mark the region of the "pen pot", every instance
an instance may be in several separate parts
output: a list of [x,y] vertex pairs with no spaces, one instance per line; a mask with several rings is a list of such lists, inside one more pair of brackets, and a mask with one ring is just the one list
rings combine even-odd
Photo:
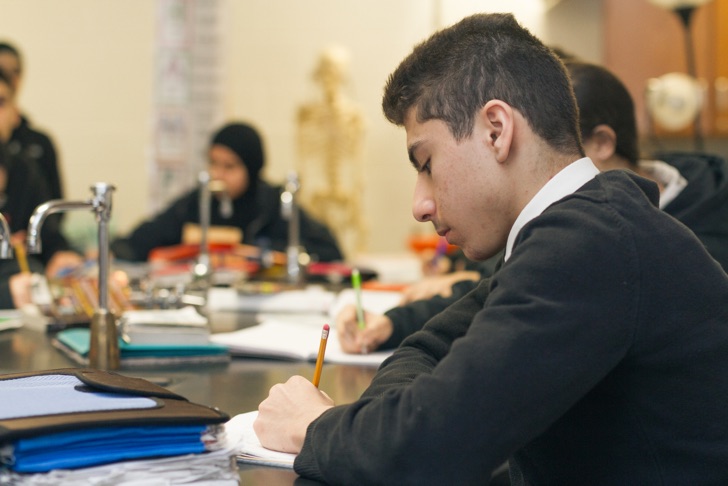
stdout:
[[94,314],[91,321],[89,359],[89,367],[102,370],[115,370],[119,368],[120,364],[120,356],[116,319],[113,313],[103,309],[98,309]]

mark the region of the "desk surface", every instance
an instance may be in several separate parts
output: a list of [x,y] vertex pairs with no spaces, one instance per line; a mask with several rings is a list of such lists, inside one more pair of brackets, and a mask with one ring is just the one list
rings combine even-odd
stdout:
[[[184,396],[193,402],[217,407],[231,416],[256,409],[261,400],[266,397],[271,386],[286,380],[292,375],[313,376],[314,365],[310,363],[298,363],[268,360],[234,358],[229,364],[151,369],[147,368],[118,370],[123,374],[145,378]],[[51,335],[25,327],[20,329],[0,332],[0,373],[6,373],[74,367],[73,362],[51,346]],[[355,401],[369,384],[375,372],[375,368],[343,365],[325,365],[319,386],[338,404]],[[316,484],[297,477],[292,471],[270,468],[240,465],[241,485],[257,485]],[[222,331],[215,321],[212,317],[211,322],[214,330]],[[224,326],[229,329],[229,323]]]

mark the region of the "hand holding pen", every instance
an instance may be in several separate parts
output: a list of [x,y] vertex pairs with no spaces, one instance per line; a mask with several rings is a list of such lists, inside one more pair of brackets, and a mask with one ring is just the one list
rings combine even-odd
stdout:
[[291,453],[299,453],[302,447],[308,425],[325,411],[335,405],[332,399],[325,393],[318,388],[325,356],[326,345],[330,331],[329,324],[324,324],[322,331],[313,380],[310,382],[302,376],[293,376],[286,383],[278,384],[272,387],[267,398],[258,406],[258,415],[253,424],[255,432],[263,446],[269,449]]
[[392,335],[393,327],[391,320],[385,315],[377,314],[363,311],[365,325],[362,329],[359,324],[358,315],[358,308],[354,305],[348,305],[343,307],[337,316],[335,321],[337,334],[341,348],[344,352],[354,354],[363,352],[370,352],[374,351]]

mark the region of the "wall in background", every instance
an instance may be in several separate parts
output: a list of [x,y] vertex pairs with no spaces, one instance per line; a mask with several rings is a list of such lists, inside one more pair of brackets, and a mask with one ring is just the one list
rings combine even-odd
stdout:
[[[409,234],[432,230],[412,220],[410,205],[415,177],[405,155],[404,131],[391,125],[381,116],[380,99],[386,77],[413,46],[435,30],[476,11],[502,11],[504,5],[514,8],[518,19],[546,41],[597,62],[602,59],[601,0],[521,0],[509,3],[491,0],[368,0],[364,2],[343,2],[336,0],[256,0],[234,1],[220,1],[227,24],[221,40],[224,78],[222,118],[254,121],[265,137],[268,157],[267,178],[280,182],[295,165],[295,113],[298,106],[318,95],[311,76],[321,50],[332,43],[344,45],[351,52],[351,76],[348,93],[361,107],[367,122],[364,148],[365,174],[364,212],[370,229],[367,248],[372,252],[402,252]],[[66,191],[70,199],[87,199],[92,182],[107,181],[117,185],[111,228],[124,232],[150,212],[148,169],[150,158],[157,2],[146,0],[23,0],[0,0],[0,38],[16,43],[25,54],[27,71],[19,102],[37,125],[51,132],[60,151]]]

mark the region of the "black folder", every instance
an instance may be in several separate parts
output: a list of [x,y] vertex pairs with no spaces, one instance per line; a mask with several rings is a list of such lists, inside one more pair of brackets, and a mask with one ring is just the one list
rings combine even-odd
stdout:
[[[160,434],[170,429],[188,429],[191,425],[214,433],[230,416],[216,408],[193,403],[181,396],[143,379],[125,376],[117,373],[93,369],[66,368],[46,371],[0,375],[0,388],[9,400],[0,405],[0,445],[15,445],[17,455],[21,443],[38,438],[47,439],[61,435],[82,441],[87,437],[103,442],[108,431],[120,430],[125,432],[139,427],[152,436],[157,430]],[[169,440],[165,445],[145,449],[140,441],[138,449],[133,440],[119,452],[106,458],[102,453],[95,463],[112,462],[117,459],[175,455],[176,439]],[[75,464],[81,458],[74,458],[72,452],[67,451],[68,464]],[[43,470],[42,466],[33,466],[32,471]],[[81,459],[82,465],[89,465],[90,460],[85,462]]]

